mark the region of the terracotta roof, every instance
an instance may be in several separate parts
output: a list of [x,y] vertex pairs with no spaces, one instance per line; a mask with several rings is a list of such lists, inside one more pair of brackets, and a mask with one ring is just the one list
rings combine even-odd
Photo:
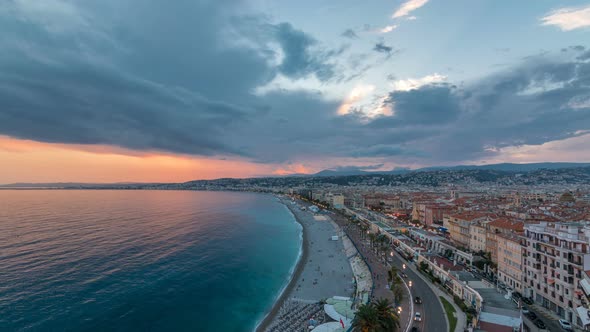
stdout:
[[466,211],[464,212],[451,214],[448,216],[458,219],[471,221],[472,220],[481,218],[486,216],[486,214],[477,212],[470,211]]
[[525,222],[521,221],[512,220],[504,218],[499,218],[494,220],[487,224],[490,227],[499,228],[509,230],[511,230],[515,232],[523,232],[524,230],[524,223]]

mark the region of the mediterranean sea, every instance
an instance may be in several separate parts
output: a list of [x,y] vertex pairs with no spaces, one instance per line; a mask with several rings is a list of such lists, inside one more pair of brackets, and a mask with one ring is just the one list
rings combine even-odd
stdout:
[[288,209],[273,196],[264,194],[223,192],[161,191],[42,190],[0,190],[0,331],[252,331],[272,305],[289,279],[301,249],[301,228]]

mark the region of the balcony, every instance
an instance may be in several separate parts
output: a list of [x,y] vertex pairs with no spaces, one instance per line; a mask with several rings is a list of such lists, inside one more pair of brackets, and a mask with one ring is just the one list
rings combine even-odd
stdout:
[[582,266],[582,264],[581,260],[575,260],[572,258],[568,257],[568,263],[577,265]]

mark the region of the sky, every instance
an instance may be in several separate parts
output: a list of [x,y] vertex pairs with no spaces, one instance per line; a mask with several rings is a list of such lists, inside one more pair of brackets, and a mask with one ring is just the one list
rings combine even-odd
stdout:
[[174,182],[225,177],[247,177],[317,172],[324,169],[355,168],[372,170],[443,165],[555,161],[590,162],[590,5],[587,1],[413,0],[400,1],[312,0],[285,1],[265,0],[178,0],[174,1],[62,0],[8,0],[0,4],[0,183],[27,182]]

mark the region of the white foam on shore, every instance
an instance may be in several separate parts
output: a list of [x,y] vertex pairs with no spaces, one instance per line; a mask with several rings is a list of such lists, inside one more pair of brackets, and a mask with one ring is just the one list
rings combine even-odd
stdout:
[[277,302],[283,295],[285,291],[290,284],[293,280],[294,273],[299,263],[302,258],[303,252],[303,226],[296,217],[288,206],[279,198],[277,198],[278,200],[291,215],[294,221],[298,224],[300,229],[299,236],[299,250],[297,258],[290,270],[286,282],[282,287],[273,300],[273,304],[257,322],[253,331],[253,332],[257,331],[260,325],[267,317],[277,304]]

